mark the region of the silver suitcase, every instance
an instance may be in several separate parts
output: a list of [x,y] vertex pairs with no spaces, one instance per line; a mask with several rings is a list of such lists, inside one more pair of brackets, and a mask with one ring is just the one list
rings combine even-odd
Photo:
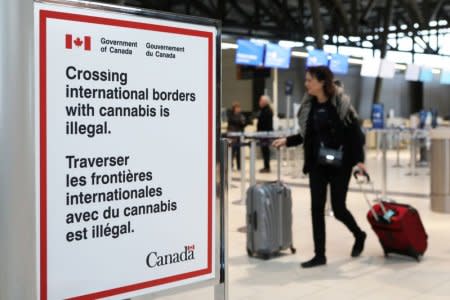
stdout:
[[[249,187],[247,191],[246,200],[247,250],[248,256],[257,256],[267,260],[272,256],[278,254],[281,250],[290,249],[292,253],[297,252],[293,246],[292,233],[292,198],[290,188],[279,180],[275,182],[257,184]],[[278,176],[280,172],[278,167]]]

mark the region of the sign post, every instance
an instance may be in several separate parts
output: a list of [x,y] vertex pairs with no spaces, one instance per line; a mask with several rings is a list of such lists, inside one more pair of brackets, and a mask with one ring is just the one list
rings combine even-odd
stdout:
[[222,212],[215,185],[223,179],[216,171],[219,150],[218,139],[218,122],[220,39],[219,24],[212,20],[198,19],[129,8],[76,1],[44,1],[34,4],[35,60],[35,106],[37,242],[38,299],[87,299],[110,298],[121,299],[196,284],[217,284],[224,266],[218,259],[224,259],[218,251],[223,245],[218,226],[222,225]]
[[33,1],[29,0],[18,1],[12,0],[2,0],[0,4],[0,133],[0,267],[2,271],[0,275],[0,299],[36,299],[37,292],[35,283],[36,265],[35,198],[35,184],[34,151],[35,153],[33,105]]

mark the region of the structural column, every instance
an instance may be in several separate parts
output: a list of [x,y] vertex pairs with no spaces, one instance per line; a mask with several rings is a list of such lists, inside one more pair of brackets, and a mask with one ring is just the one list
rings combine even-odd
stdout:
[[315,43],[317,48],[322,50],[324,45],[323,40],[323,26],[321,21],[320,8],[320,2],[315,0],[309,0],[312,17],[314,27],[315,35]]
[[[381,54],[381,58],[384,59],[386,55],[387,49],[387,41],[389,29],[392,20],[393,0],[386,0],[385,12],[384,17],[383,32],[381,38],[381,49],[380,47]],[[379,77],[376,78],[373,100],[373,103],[379,103],[380,101],[380,96],[382,87],[382,83],[383,79]]]
[[0,270],[0,299],[37,299],[36,278],[36,245],[35,188],[34,107],[33,79],[34,65],[33,0],[1,0],[0,5],[0,82]]

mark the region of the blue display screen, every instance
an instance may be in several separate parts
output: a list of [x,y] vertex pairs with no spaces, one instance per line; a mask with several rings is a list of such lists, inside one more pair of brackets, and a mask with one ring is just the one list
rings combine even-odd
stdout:
[[327,66],[328,64],[328,54],[325,52],[321,50],[312,50],[308,52],[308,56],[307,58],[306,65],[307,67],[314,66]]
[[333,54],[331,55],[331,59],[329,62],[329,67],[331,71],[337,74],[347,74],[348,72],[348,65],[349,67],[348,61],[348,57],[343,55],[337,54]]
[[441,72],[440,83],[445,84],[450,84],[450,70],[446,70],[442,69]]
[[375,128],[384,128],[384,105],[382,104],[376,103],[372,105],[372,115],[371,113],[372,127]]
[[288,48],[280,47],[279,45],[271,43],[267,43],[269,44],[266,44],[265,56],[264,65],[265,67],[282,68],[289,68],[291,53],[290,49]]
[[235,60],[236,64],[248,65],[257,66],[263,66],[264,45],[259,45],[247,40],[238,39],[237,42],[238,47],[236,53]]
[[419,80],[423,82],[431,82],[433,78],[432,69],[432,68],[425,67],[421,67],[420,73]]

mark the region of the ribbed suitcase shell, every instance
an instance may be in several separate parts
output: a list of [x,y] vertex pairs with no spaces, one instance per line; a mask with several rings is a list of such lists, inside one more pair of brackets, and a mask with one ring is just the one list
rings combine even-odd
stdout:
[[391,218],[391,222],[389,223],[381,221],[383,213],[379,204],[375,204],[373,208],[379,217],[379,221],[376,221],[371,211],[368,211],[367,218],[373,229],[377,235],[386,255],[391,252],[411,256],[419,261],[427,248],[427,235],[417,210],[409,205],[387,202],[382,202],[386,210],[393,209],[397,214]]
[[290,248],[292,253],[295,253],[292,240],[292,200],[290,188],[278,181],[277,182],[258,184],[250,187],[247,191],[246,203],[247,213],[247,251],[250,256],[257,255],[266,259],[284,249]]

